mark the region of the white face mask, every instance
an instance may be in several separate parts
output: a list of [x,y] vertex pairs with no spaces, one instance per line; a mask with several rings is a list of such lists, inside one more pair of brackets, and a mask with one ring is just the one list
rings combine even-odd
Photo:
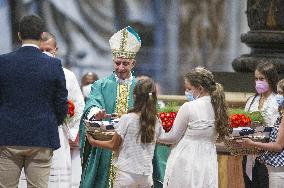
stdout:
[[194,94],[196,90],[191,91],[193,90],[187,91],[186,89],[185,94],[185,95],[188,101],[192,101],[197,99],[198,97],[199,99],[200,93],[198,96],[194,96]]
[[192,101],[196,99],[195,98],[193,95],[194,91],[193,92],[191,91],[185,91],[185,95],[188,101]]
[[43,53],[51,57],[55,57],[55,55],[49,52],[45,51],[43,51]]
[[276,100],[279,107],[280,106],[283,104],[284,99],[283,95],[277,94],[276,96]]
[[88,97],[89,93],[90,95],[91,89],[92,84],[88,84],[90,85],[86,85],[82,87],[82,92],[84,97]]

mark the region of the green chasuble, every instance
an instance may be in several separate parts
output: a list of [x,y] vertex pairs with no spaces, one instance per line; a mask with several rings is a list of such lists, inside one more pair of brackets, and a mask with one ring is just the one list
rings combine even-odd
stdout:
[[[84,123],[82,120],[85,119],[91,107],[98,107],[102,109],[105,109],[108,114],[114,113],[116,109],[117,86],[118,86],[114,73],[113,74],[105,78],[99,80],[95,82],[92,86],[91,92],[87,99],[86,104],[82,118],[79,133],[80,133],[80,151],[82,166],[82,172],[81,179],[80,188],[107,188],[111,187],[109,174],[111,163],[112,153],[110,150],[97,147],[92,147],[86,138],[85,133],[85,128]],[[168,153],[167,149],[162,147],[162,148],[159,147],[160,150],[155,151],[155,154],[153,162],[154,168],[154,172],[153,176],[155,185],[159,185],[161,184],[156,182],[162,182],[164,177],[165,165]],[[133,91],[136,81],[134,77],[133,79],[130,88],[128,100],[128,109],[131,109],[133,106]],[[158,153],[161,152],[161,155]]]
[[162,144],[156,144],[153,160],[153,180],[154,188],[162,188],[163,186],[163,180],[164,178],[166,165],[169,153],[170,153],[170,147]]

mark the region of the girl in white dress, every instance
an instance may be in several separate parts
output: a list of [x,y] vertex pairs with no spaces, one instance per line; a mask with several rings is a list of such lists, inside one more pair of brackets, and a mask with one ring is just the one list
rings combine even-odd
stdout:
[[[245,106],[245,110],[250,112],[259,111],[261,112],[264,118],[264,126],[273,126],[279,116],[278,109],[278,105],[276,100],[276,96],[278,76],[277,69],[275,65],[269,62],[260,62],[257,66],[254,73],[255,77],[255,84],[256,94],[249,98]],[[243,173],[245,188],[257,187],[258,188],[269,188],[269,179],[268,170],[266,166],[255,159],[256,155],[248,155],[243,157]]]
[[168,159],[166,169],[163,187],[166,188],[177,188],[181,187],[192,188],[218,188],[218,169],[216,148],[215,144],[218,134],[221,139],[227,134],[228,130],[226,123],[228,119],[227,108],[225,104],[225,98],[222,86],[214,81],[214,78],[211,72],[201,67],[197,67],[185,75],[185,85],[187,98],[191,101],[183,104],[180,109],[177,115],[172,128],[170,132],[161,135],[158,141],[168,144],[175,144],[171,151],[170,155]]
[[280,115],[276,121],[275,120],[274,128],[270,134],[270,138],[268,143],[255,142],[247,137],[237,141],[245,147],[256,147],[260,149],[267,151],[257,157],[257,160],[267,165],[269,177],[269,188],[282,188],[284,184],[284,147],[284,121],[283,117],[284,107],[284,79],[283,79],[277,83],[277,91],[276,100],[279,106],[279,111]]
[[138,81],[134,89],[134,107],[129,113],[122,116],[116,129],[116,132],[111,141],[101,141],[93,139],[90,135],[86,135],[91,145],[98,147],[102,147],[116,151],[119,151],[118,157],[114,162],[114,164],[117,169],[114,185],[115,188],[133,188],[131,187],[150,188],[153,184],[152,176],[153,168],[152,161],[154,153],[156,139],[161,133],[161,128],[160,123],[157,118],[157,108],[156,110],[157,101],[155,83],[149,78],[145,78]]

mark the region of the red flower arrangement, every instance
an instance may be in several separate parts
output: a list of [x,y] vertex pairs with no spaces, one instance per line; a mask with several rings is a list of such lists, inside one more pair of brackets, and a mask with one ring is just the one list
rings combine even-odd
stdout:
[[248,127],[255,128],[253,127],[257,124],[262,124],[264,123],[264,119],[261,112],[259,111],[252,112],[248,112],[242,109],[230,109],[229,112],[230,116],[229,114],[228,126],[232,127],[231,128],[244,127]]
[[177,112],[160,112],[159,114],[160,120],[161,118],[163,129],[166,131],[164,132],[169,132],[171,129],[173,125],[175,118],[177,114]]
[[229,126],[233,128],[242,127],[249,127],[251,124],[251,118],[248,116],[244,114],[232,114],[229,118]]
[[174,102],[168,102],[164,107],[159,109],[159,114],[158,114],[162,123],[162,126],[166,133],[170,131],[172,127],[178,111],[179,107],[178,103]]
[[[262,129],[258,129],[258,133],[253,131],[259,127],[264,127],[264,118],[261,112],[259,111],[252,112],[248,112],[243,109],[230,109],[229,112],[228,126],[231,128],[229,136],[225,138],[224,143],[226,147],[226,150],[230,152],[233,155],[249,155],[253,154],[254,155],[258,155],[264,151],[251,147],[244,147],[238,143],[237,143],[235,139],[240,139],[244,136],[249,136],[255,140],[253,141],[258,141],[265,142],[265,133],[259,131]],[[243,135],[243,130],[248,130],[245,135]],[[244,128],[247,127],[249,128]]]
[[75,107],[74,103],[70,100],[68,100],[68,108],[67,117],[69,117],[69,118],[74,116],[75,112]]

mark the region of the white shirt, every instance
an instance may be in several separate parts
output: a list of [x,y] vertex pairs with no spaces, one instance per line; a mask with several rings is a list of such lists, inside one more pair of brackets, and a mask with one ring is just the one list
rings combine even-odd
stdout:
[[67,133],[68,137],[74,142],[78,134],[81,116],[82,116],[85,104],[83,95],[81,91],[80,87],[76,78],[75,74],[69,70],[65,68],[63,68],[64,73],[66,81],[66,87],[68,91],[68,100],[70,100],[74,103],[75,107],[74,111],[75,113],[73,117],[67,122],[67,126],[64,125],[63,127]]
[[148,144],[141,143],[141,135],[138,134],[139,130],[140,130],[139,117],[136,113],[130,113],[122,116],[118,125],[117,124],[116,132],[121,136],[122,140],[122,144],[120,147],[119,154],[114,164],[119,170],[131,173],[143,175],[152,175],[153,170],[152,161],[154,153],[155,145],[156,138],[160,136],[161,130],[160,122],[157,118],[155,132],[156,137],[152,143],[146,143]]
[[[264,103],[262,109],[258,110],[259,105],[260,95],[256,96],[256,97],[254,96],[250,97],[247,102],[245,108],[246,111],[252,112],[257,111],[261,111],[261,112],[264,117],[265,126],[274,126],[275,122],[279,115],[278,109],[278,105],[276,99],[276,94],[272,92]],[[252,169],[254,165],[255,156],[249,155],[247,156],[246,167],[246,173],[250,180],[252,180]]]
[[38,48],[39,50],[39,46],[38,46],[34,44],[22,44],[21,48],[22,47],[26,47],[26,46]]
[[[278,105],[276,99],[276,94],[272,92],[264,103],[262,109],[260,110],[262,113],[263,114],[266,126],[273,126],[277,119],[279,115],[278,109]],[[259,105],[260,96],[258,94],[254,100],[252,104],[252,101],[254,97],[255,96],[250,97],[247,102],[245,108],[246,111],[254,112],[255,111],[259,111],[258,107]]]

